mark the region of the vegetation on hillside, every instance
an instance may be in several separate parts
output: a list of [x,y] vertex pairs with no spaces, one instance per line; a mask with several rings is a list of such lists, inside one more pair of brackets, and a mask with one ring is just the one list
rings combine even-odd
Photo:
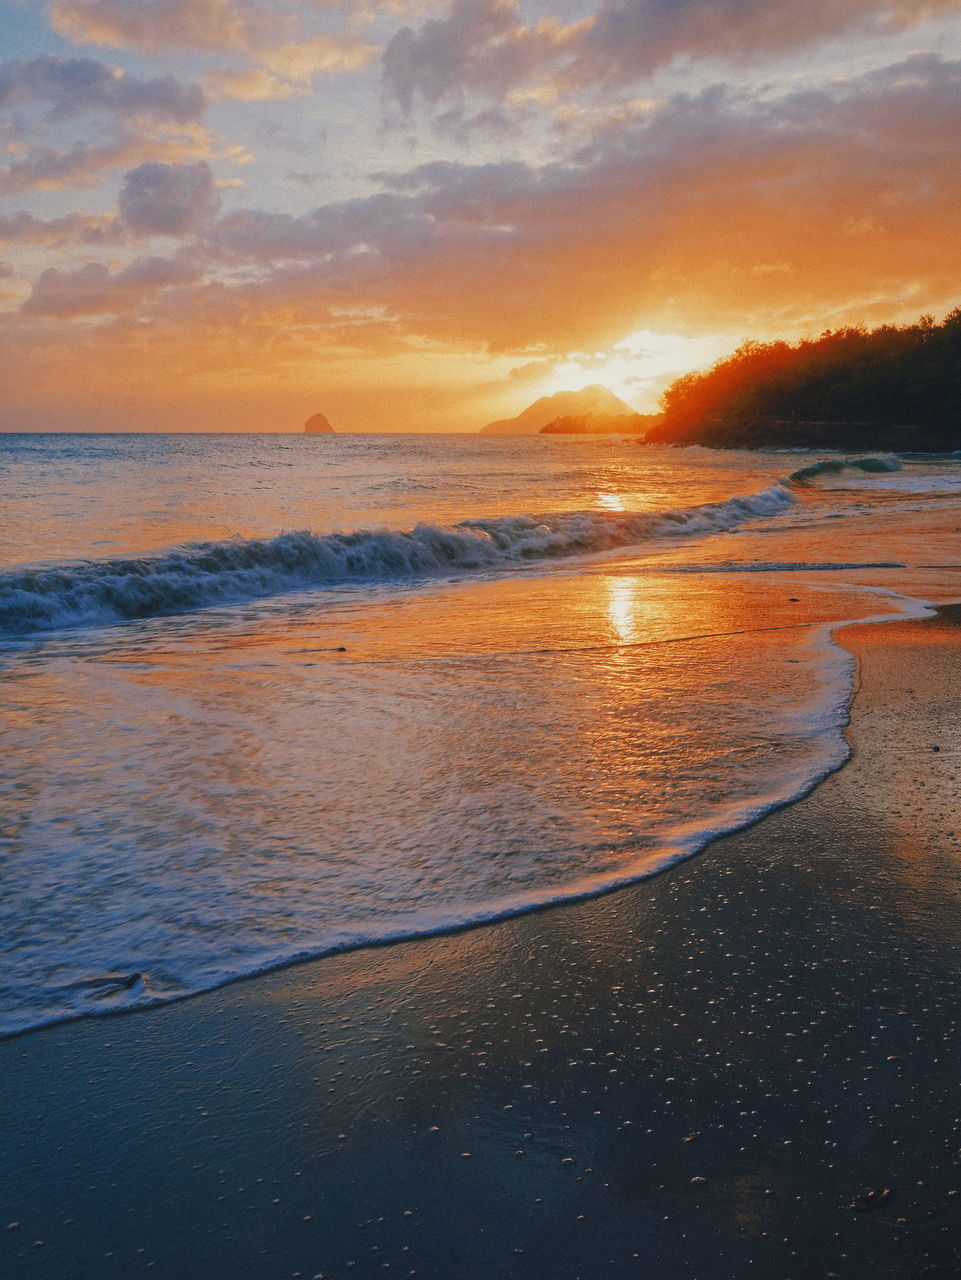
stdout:
[[621,414],[597,414],[565,415],[557,418],[540,428],[541,434],[637,434],[648,430],[660,421],[660,415],[645,415],[633,413]]
[[899,450],[961,450],[961,306],[937,324],[930,315],[909,326],[886,325],[869,332],[860,326],[825,332],[819,339],[797,342],[749,342],[705,372],[689,374],[674,382],[664,395],[663,420],[646,433],[648,442],[734,447],[889,448]]

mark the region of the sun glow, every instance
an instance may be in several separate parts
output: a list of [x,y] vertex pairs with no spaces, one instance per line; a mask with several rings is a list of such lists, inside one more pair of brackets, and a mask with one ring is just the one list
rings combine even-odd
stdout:
[[633,333],[604,352],[572,353],[558,363],[545,384],[547,394],[563,391],[577,391],[594,384],[603,385],[637,411],[644,413],[657,412],[661,392],[676,378],[695,369],[705,368],[733,350],[741,339],[722,334],[694,338],[642,329]]

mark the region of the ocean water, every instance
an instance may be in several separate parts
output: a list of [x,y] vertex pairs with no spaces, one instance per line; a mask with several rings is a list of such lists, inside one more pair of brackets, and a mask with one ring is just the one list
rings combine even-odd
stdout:
[[0,662],[4,687],[0,765],[0,1032],[171,1000],[286,963],[342,949],[484,921],[638,880],[700,850],[711,839],[797,798],[842,762],[855,665],[835,637],[851,621],[925,615],[931,603],[960,598],[961,459],[738,453],[641,447],[627,439],[396,436],[0,435]]

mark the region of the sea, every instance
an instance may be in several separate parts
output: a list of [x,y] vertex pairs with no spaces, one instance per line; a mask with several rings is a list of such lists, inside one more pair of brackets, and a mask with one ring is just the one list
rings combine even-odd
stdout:
[[0,435],[0,937],[0,1034],[165,1002],[332,952],[464,927],[614,889],[694,856],[709,842],[801,797],[844,761],[856,662],[838,641],[849,623],[929,615],[935,603],[961,599],[961,457],[734,452],[645,446],[629,437],[414,435]]

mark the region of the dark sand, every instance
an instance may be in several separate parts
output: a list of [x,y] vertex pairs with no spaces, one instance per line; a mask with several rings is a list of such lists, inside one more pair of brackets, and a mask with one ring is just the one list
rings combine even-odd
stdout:
[[[863,687],[855,706],[852,761],[808,797],[658,878],[604,898],[442,938],[333,957],[143,1014],[75,1023],[14,1039],[0,1048],[4,1137],[0,1272],[4,1280],[155,1276],[183,1280],[382,1277],[711,1280],[961,1276],[961,837],[957,802],[961,745],[958,609],[934,621],[843,631],[862,661]],[[853,1208],[856,1197],[890,1187],[893,1195],[873,1208]]]

